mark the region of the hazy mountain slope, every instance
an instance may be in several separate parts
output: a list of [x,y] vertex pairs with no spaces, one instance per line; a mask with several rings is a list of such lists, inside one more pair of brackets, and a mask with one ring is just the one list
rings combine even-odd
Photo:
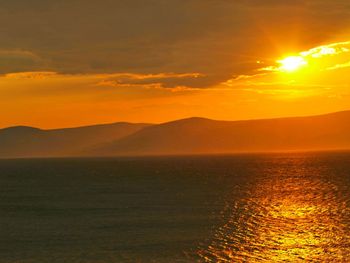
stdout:
[[201,118],[190,118],[157,125],[120,123],[66,129],[44,130],[28,127],[13,127],[0,130],[0,157],[4,158],[23,157],[54,157],[91,155],[97,156],[164,154],[186,154],[275,151],[308,150],[350,149],[350,111],[342,112],[318,116],[259,120],[237,121],[218,121]]
[[42,156],[46,157],[57,156],[70,156],[79,155],[86,149],[98,144],[109,142],[131,134],[149,125],[146,124],[114,123],[116,124],[108,124],[74,128],[50,130],[42,130],[34,128],[21,126],[17,127],[12,127],[0,130],[0,157],[37,157]]
[[208,153],[248,152],[271,151],[306,150],[350,149],[350,111],[342,112],[318,116],[308,117],[285,118],[264,120],[236,121],[217,121],[200,118],[191,118],[148,127],[137,132],[131,135],[109,144],[96,148],[92,154],[97,155],[122,155],[126,154],[130,155],[149,154],[185,154]]

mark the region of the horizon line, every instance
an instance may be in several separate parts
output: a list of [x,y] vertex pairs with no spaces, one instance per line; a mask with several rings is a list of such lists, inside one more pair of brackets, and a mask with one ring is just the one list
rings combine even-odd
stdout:
[[199,116],[184,117],[184,118],[170,120],[168,121],[156,123],[140,122],[135,122],[121,121],[101,123],[90,124],[66,127],[48,128],[37,127],[28,125],[15,125],[0,127],[0,131],[3,130],[17,128],[28,128],[35,129],[43,131],[50,131],[70,129],[88,128],[89,127],[105,126],[117,124],[146,125],[159,125],[183,120],[194,119],[198,118],[199,119],[204,119],[213,121],[234,122],[256,121],[286,119],[299,118],[316,117],[349,112],[350,114],[350,109],[345,109],[347,110],[342,110],[338,111],[323,113],[312,115],[304,115],[273,117],[262,118],[242,119],[231,120],[215,119]]

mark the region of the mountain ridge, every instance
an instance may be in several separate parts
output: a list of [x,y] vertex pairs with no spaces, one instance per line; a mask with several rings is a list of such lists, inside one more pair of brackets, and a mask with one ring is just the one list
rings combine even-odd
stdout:
[[[341,149],[350,149],[350,136],[338,143],[329,141],[329,138],[339,134],[339,130],[343,131],[341,137],[345,137],[350,130],[350,111],[344,111],[314,116],[247,120],[232,121],[216,120],[212,120],[204,118],[188,118],[169,122],[151,126],[129,135],[111,144],[95,150],[96,155],[139,155],[188,154],[227,153],[252,152],[266,152],[300,150],[318,150]],[[333,131],[327,131],[326,127],[332,127]],[[191,138],[183,141],[184,136]],[[308,134],[304,133],[308,130],[312,130]],[[337,128],[340,123],[342,127]]]
[[24,126],[18,126],[8,127],[0,130],[0,158],[14,158],[37,157],[55,157],[76,156],[80,156],[85,149],[97,144],[118,139],[134,132],[151,124],[141,123],[136,123],[116,122],[118,123],[84,126],[73,128],[47,129],[47,130]]
[[265,152],[317,150],[345,150],[350,149],[350,111],[342,111],[322,115],[264,119],[230,121],[209,119],[200,117],[193,117],[157,124],[117,122],[118,123],[85,126],[73,128],[66,128],[46,130],[25,126],[17,126],[0,129],[0,158],[52,157],[87,156],[112,156],[135,155],[174,155],[192,154]]

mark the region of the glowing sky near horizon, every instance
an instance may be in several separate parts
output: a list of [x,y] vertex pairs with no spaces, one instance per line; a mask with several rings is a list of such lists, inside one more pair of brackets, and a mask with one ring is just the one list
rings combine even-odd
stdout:
[[230,120],[318,114],[350,109],[350,5],[346,0],[322,1],[248,1],[173,0],[167,1],[155,0],[150,4],[143,1],[77,0],[56,2],[40,0],[4,0],[0,5],[0,126],[27,125],[45,128],[63,127],[120,121],[141,122],[161,122],[193,116]]

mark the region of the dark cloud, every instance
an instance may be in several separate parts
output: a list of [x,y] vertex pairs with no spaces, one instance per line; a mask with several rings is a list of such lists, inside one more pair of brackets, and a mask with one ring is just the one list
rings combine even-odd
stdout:
[[0,74],[5,73],[13,72],[18,72],[31,71],[39,69],[45,67],[46,62],[38,56],[37,55],[27,51],[19,50],[0,50]]
[[226,80],[236,75],[248,74],[258,67],[255,60],[268,59],[279,53],[297,48],[310,47],[328,39],[345,29],[350,21],[350,9],[348,1],[337,0],[333,1],[301,1],[291,0],[283,1],[271,0],[267,1],[249,0],[240,1],[210,0],[118,0],[64,0],[58,1],[36,0],[3,0],[0,4],[0,50],[23,50],[35,56],[7,55],[0,61],[1,72],[25,71],[38,70],[44,71],[51,70],[63,73],[111,73],[115,72],[146,73],[173,72],[177,73],[194,72],[202,73],[205,77],[192,80],[176,79],[168,82],[167,87],[186,85],[194,87],[207,87]]

